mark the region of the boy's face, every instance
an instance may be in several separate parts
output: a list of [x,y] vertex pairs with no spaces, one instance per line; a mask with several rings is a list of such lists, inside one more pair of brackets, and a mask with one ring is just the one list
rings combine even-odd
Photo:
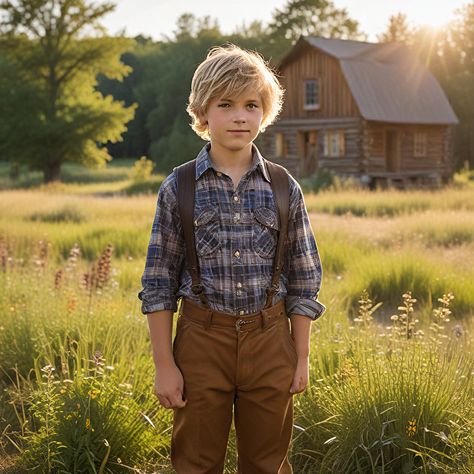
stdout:
[[211,143],[218,147],[222,147],[230,151],[237,151],[246,148],[258,135],[263,115],[263,111],[262,102],[259,94],[248,89],[238,96],[226,97],[218,97],[211,100],[208,105],[207,110],[202,119],[208,122],[208,128],[210,133]]

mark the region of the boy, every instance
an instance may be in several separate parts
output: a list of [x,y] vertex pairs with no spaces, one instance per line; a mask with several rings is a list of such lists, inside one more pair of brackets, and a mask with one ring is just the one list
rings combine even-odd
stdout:
[[[287,456],[292,433],[293,411],[292,394],[303,392],[308,382],[310,325],[326,308],[317,300],[322,276],[321,263],[300,186],[284,168],[284,177],[289,183],[289,216],[282,222],[271,183],[274,167],[266,163],[253,141],[276,117],[281,109],[283,92],[274,74],[258,54],[232,45],[210,49],[207,57],[197,68],[193,77],[187,110],[192,118],[192,127],[199,136],[209,141],[198,154],[192,171],[195,182],[193,221],[182,222],[178,199],[177,168],[165,179],[160,188],[139,298],[142,302],[142,313],[147,314],[156,371],[155,392],[162,406],[174,410],[170,461],[178,474],[222,474],[233,411],[238,451],[238,472],[244,474],[287,474],[293,472]],[[286,226],[287,232],[282,270],[273,274],[279,233]],[[183,297],[174,340],[171,344],[173,314],[177,309],[177,297]],[[183,237],[188,228],[194,234],[195,246]],[[272,277],[278,277],[278,284],[271,286]]]

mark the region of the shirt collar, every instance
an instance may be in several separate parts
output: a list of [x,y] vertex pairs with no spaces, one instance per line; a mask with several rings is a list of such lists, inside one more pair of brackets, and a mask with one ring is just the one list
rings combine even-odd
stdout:
[[[207,169],[211,168],[217,171],[212,162],[209,153],[211,147],[211,143],[209,141],[201,150],[198,154],[196,158],[196,168],[195,179],[198,180],[201,176]],[[250,170],[255,170],[255,168],[259,167],[261,172],[266,180],[271,183],[271,180],[268,171],[263,158],[261,154],[256,145],[252,142],[252,164]]]

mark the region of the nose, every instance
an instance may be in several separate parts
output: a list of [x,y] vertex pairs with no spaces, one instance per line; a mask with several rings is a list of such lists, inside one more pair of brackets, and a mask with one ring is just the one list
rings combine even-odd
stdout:
[[237,124],[242,124],[246,122],[245,111],[246,113],[245,109],[239,108],[241,107],[236,107],[235,109],[235,113],[233,118],[233,122]]

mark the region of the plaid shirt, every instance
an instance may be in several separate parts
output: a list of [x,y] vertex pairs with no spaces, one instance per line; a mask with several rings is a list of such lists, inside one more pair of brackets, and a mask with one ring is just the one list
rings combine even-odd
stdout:
[[[253,143],[252,150],[253,160],[250,168],[243,176],[235,192],[231,177],[215,169],[209,155],[211,143],[207,143],[197,155],[194,224],[196,247],[202,283],[211,308],[233,314],[237,316],[257,312],[264,307],[266,299],[266,288],[270,286],[279,225],[278,210],[274,201],[268,172],[258,148]],[[191,292],[192,279],[184,264],[185,244],[177,204],[177,186],[175,169],[163,182],[158,192],[157,205],[149,242],[145,268],[141,280],[143,288],[138,294],[144,314],[161,310],[177,311],[177,299],[182,295],[200,303],[199,297]],[[273,304],[285,296],[287,314],[302,314],[315,321],[327,308],[317,300],[322,278],[322,269],[319,254],[305,205],[302,191],[297,181],[290,174],[290,207],[287,244],[279,288],[273,299]]]

